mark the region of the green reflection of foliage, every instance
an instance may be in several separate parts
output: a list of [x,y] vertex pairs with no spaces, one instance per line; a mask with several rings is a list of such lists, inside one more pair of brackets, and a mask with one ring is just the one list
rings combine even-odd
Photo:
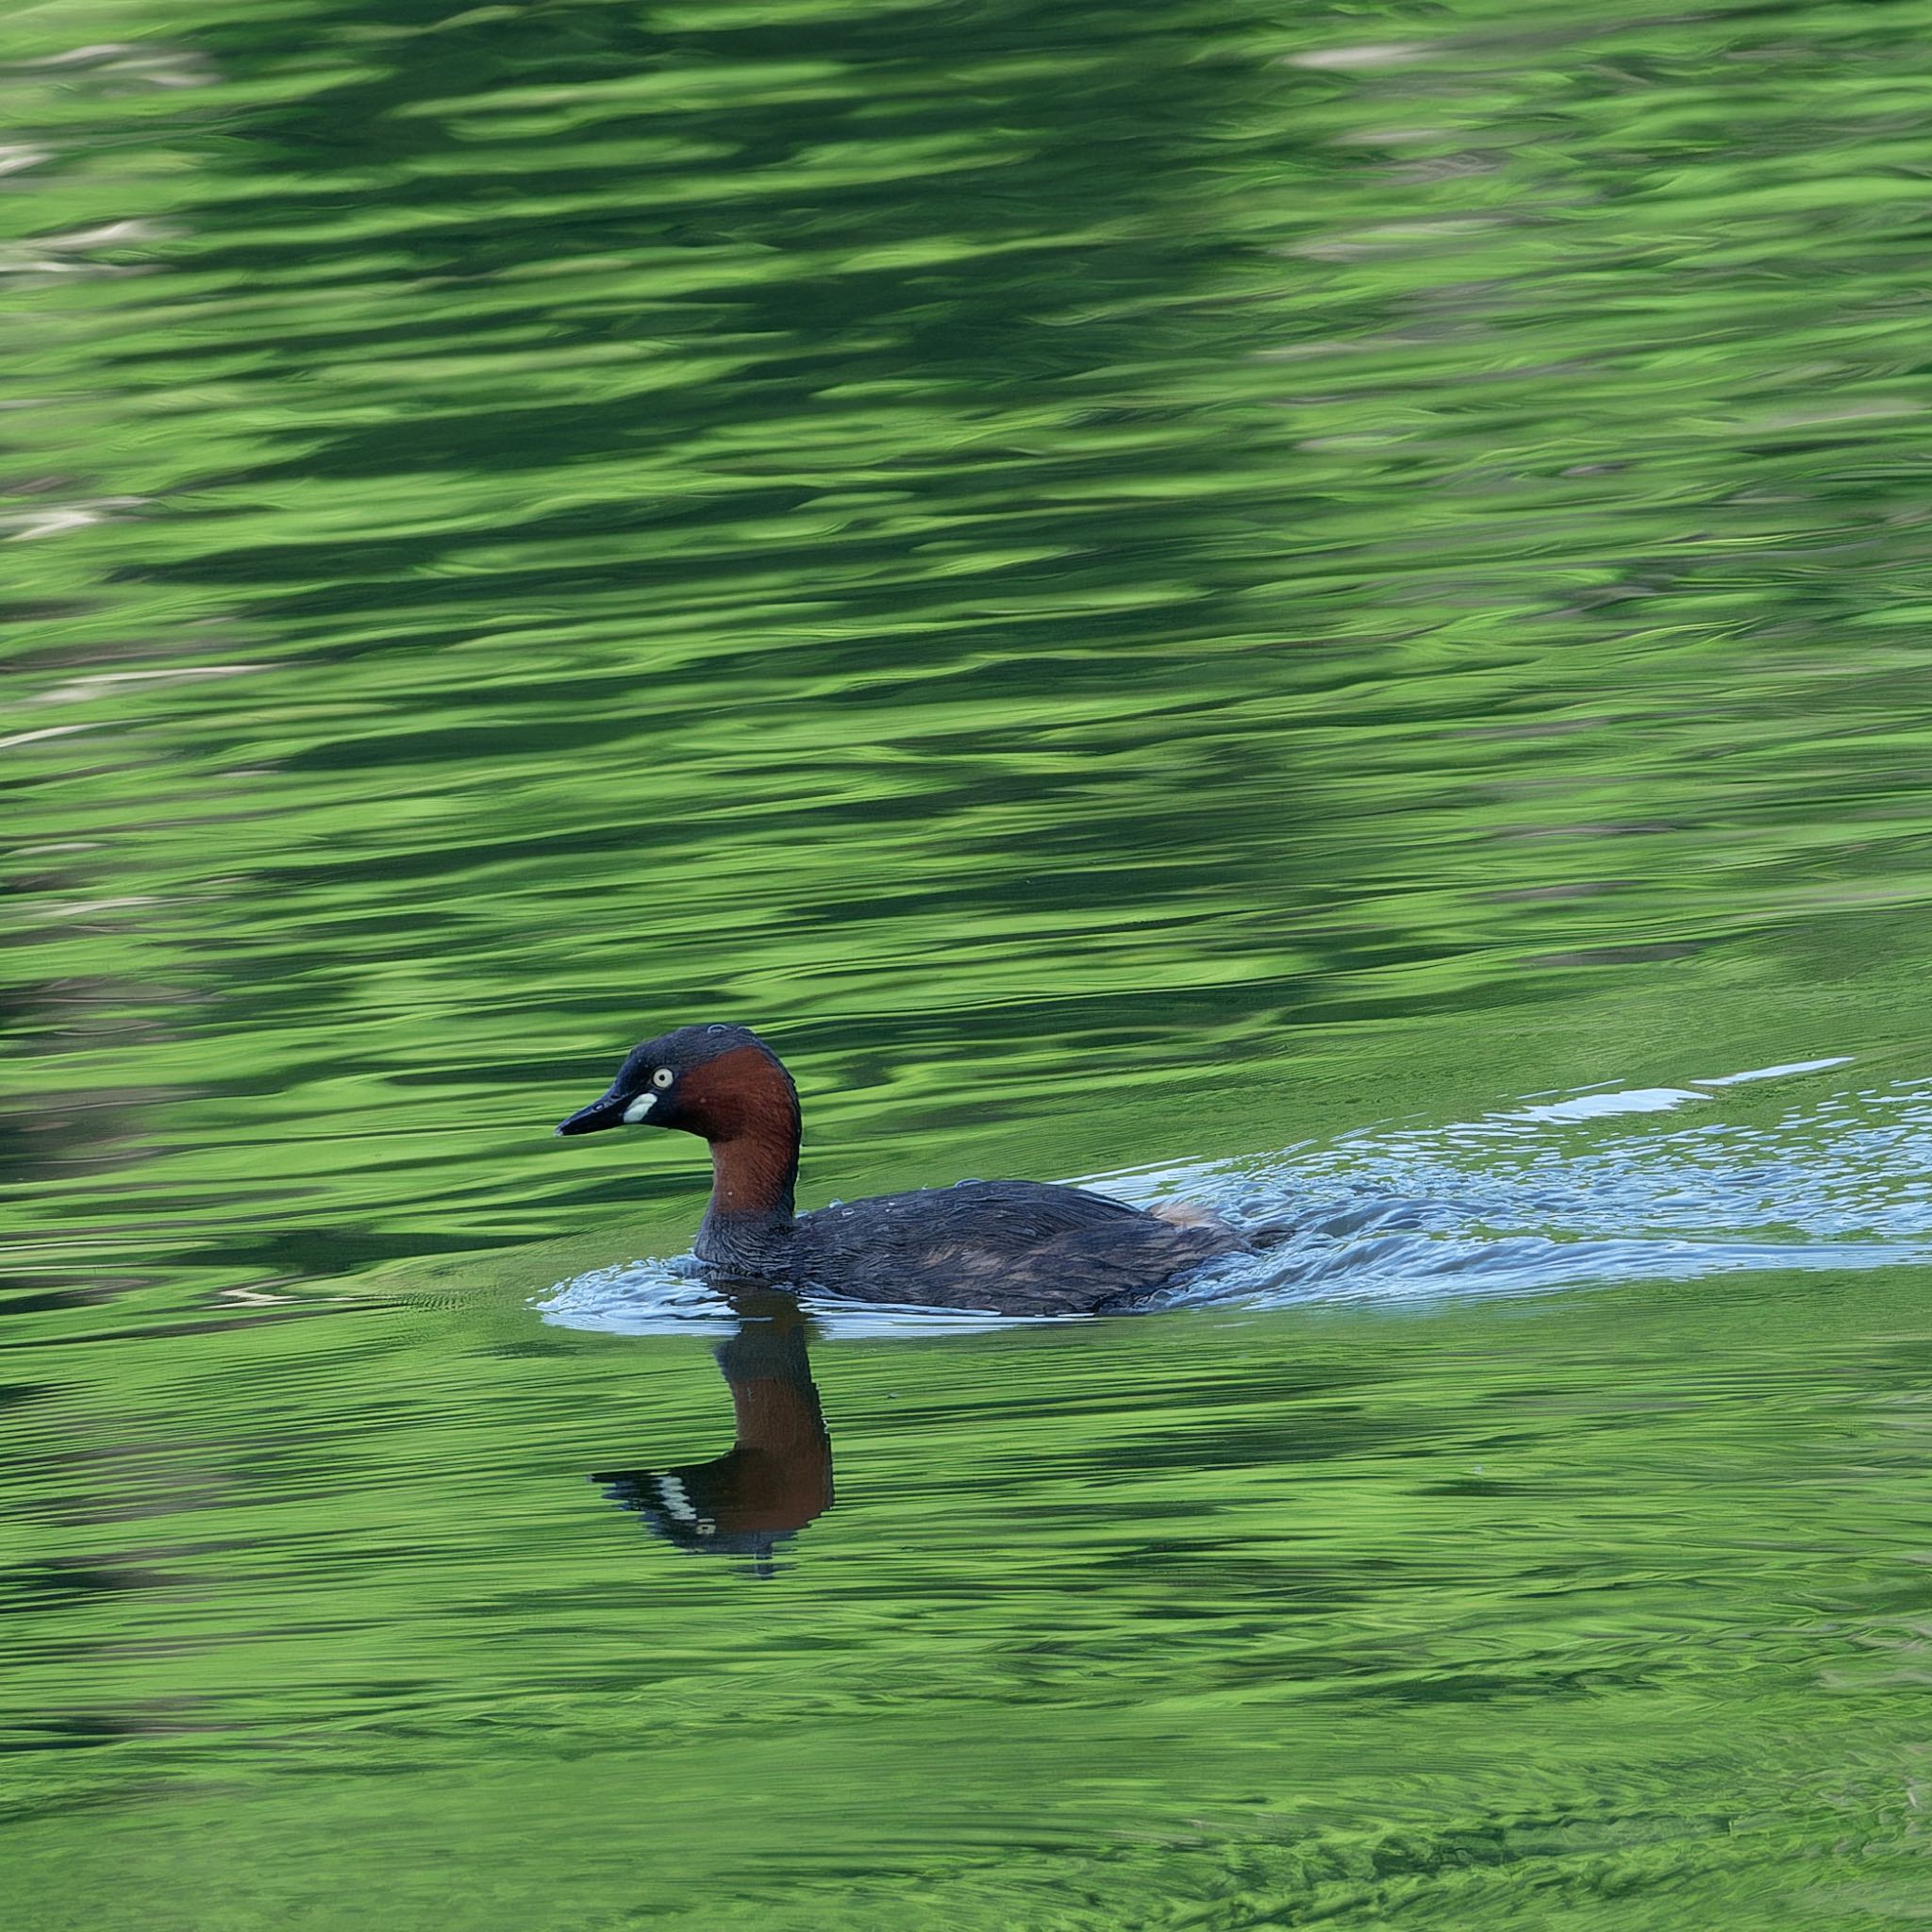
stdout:
[[1835,1053],[1914,1055],[1923,1036],[1926,872],[1924,3],[1679,9],[1191,5],[175,6],[66,0],[9,16],[0,187],[0,556],[16,1224],[5,1414],[9,1817],[0,1916],[35,1926],[585,1926],[1235,1928],[1304,1924],[1868,1929],[1923,1910],[1921,1742],[1923,1281],[1905,1272],[1441,1312],[1409,1327],[1348,1314],[1172,1320],[821,1353],[840,1500],[769,1587],[646,1544],[582,1474],[723,1438],[723,1391],[700,1348],[536,1336],[525,1296],[588,1262],[683,1245],[701,1186],[691,1162],[549,1147],[543,1133],[642,1031],[722,1011],[769,1027],[808,1091],[808,1194],[1237,1153],[1402,1113],[1454,1121],[1529,1088],[1670,1079]]
[[[596,1924],[638,1907],[674,1926],[960,1925],[1307,1923],[1618,1926],[1688,1914],[1709,1925],[1772,1927],[1798,1893],[1809,1925],[1880,1924],[1917,1897],[1917,1585],[1902,1525],[1923,1519],[1924,1275],[1895,1273],[1849,1300],[1838,1280],[1760,1279],[1747,1303],[1655,1289],[1402,1320],[1357,1312],[1173,1318],[815,1352],[841,1468],[840,1498],[769,1581],[645,1539],[583,1480],[611,1459],[684,1455],[728,1435],[726,1394],[703,1350],[490,1335],[475,1307],[267,1324],[158,1348],[90,1348],[56,1408],[113,1417],[82,1456],[46,1429],[3,1481],[62,1514],[22,1544],[11,1612],[42,1633],[9,1691],[75,1747],[17,1755],[1,1900],[33,1900],[38,1924],[182,1926],[290,1912],[316,1926],[366,1924],[370,1912],[466,1927]],[[135,1487],[165,1512],[130,1526],[121,1507]]]
[[[1410,1106],[1402,1078],[1590,1079],[1694,1022],[1784,1053],[1806,979],[1814,933],[1895,964],[1886,910],[1923,903],[1926,822],[1912,614],[1925,598],[1909,238],[1922,219],[1903,8],[1601,19],[1528,34],[1514,8],[1288,18],[1239,0],[1218,8],[608,8],[91,14],[85,56],[58,8],[29,17],[15,223],[16,446],[15,599],[26,1012],[42,1015],[36,1101],[92,1115],[40,1147],[49,1232],[122,1224],[135,1249],[263,1257],[257,1226],[310,1230],[280,1260],[561,1229],[601,1191],[531,1159],[530,1134],[633,1031],[722,1008],[778,1029],[850,1157],[826,1181],[945,1176],[964,1164],[1079,1168],[1176,1151],[1142,1082],[1198,1068],[1227,1105],[1196,1107],[1189,1147],[1227,1151],[1347,1113],[1338,1079]],[[102,1131],[161,1196],[193,1200],[192,1238],[88,1164]]]

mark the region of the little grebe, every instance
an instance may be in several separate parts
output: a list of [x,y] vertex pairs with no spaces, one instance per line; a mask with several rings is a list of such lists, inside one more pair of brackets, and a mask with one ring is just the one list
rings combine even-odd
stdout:
[[693,1248],[698,1258],[733,1277],[779,1281],[868,1301],[1039,1314],[1084,1311],[1159,1287],[1208,1259],[1246,1247],[1243,1238],[1213,1218],[1179,1209],[1172,1220],[1081,1189],[1021,1181],[978,1181],[866,1199],[793,1214],[802,1121],[795,1085],[772,1051],[745,1027],[713,1024],[680,1028],[635,1048],[605,1095],[558,1124],[559,1136],[629,1125],[663,1126],[697,1134],[711,1144],[714,1188]]

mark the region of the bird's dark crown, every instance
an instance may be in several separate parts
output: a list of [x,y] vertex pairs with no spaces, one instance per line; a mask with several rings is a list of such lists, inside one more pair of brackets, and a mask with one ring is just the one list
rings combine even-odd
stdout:
[[625,1091],[649,1079],[653,1072],[662,1067],[680,1076],[708,1062],[742,1048],[751,1047],[776,1063],[776,1058],[751,1029],[724,1022],[681,1027],[636,1046],[625,1058],[612,1087]]

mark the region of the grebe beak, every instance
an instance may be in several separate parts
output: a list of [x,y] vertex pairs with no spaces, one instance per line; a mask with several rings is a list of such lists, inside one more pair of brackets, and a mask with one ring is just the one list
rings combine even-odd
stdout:
[[556,1126],[555,1133],[559,1136],[576,1136],[633,1124],[628,1115],[628,1097],[612,1089],[594,1102],[574,1113]]

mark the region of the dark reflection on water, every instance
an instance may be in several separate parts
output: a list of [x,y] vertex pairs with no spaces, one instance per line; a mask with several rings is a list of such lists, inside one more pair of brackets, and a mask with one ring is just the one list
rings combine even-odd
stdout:
[[832,1507],[833,1493],[830,1441],[807,1355],[807,1319],[793,1296],[748,1286],[723,1291],[739,1320],[738,1331],[717,1347],[716,1357],[731,1393],[735,1441],[729,1452],[705,1462],[609,1472],[592,1476],[620,1507],[639,1514],[654,1533],[686,1549],[753,1559],[753,1574],[769,1576],[774,1549]]
[[675,1341],[558,1337],[548,1349],[473,1300],[60,1350],[0,1483],[25,1541],[3,1625],[12,1672],[1,1894],[128,1924],[127,1878],[191,1874],[198,1917],[327,1893],[346,1927],[381,1895],[427,1924],[456,1875],[488,1894],[475,1924],[595,1921],[650,1887],[676,1923],[1011,1924],[1065,1919],[1093,1932],[1175,1899],[1217,1901],[1208,1922],[1540,1923],[1553,1895],[1607,1932],[1641,1903],[1658,1920],[1768,1924],[1752,1901],[1804,1890],[1831,1927],[1905,1916],[1919,1893],[1917,1660],[1924,1643],[1925,1271],[1759,1277],[1746,1297],[1647,1284],[1515,1304],[1182,1314],[815,1345],[782,1320],[724,1344],[734,1397],[774,1406],[801,1500],[826,1474],[806,1391],[816,1378],[840,1428],[841,1492],[786,1561],[704,1562],[639,1543],[582,1474],[719,1430],[718,1366]]

